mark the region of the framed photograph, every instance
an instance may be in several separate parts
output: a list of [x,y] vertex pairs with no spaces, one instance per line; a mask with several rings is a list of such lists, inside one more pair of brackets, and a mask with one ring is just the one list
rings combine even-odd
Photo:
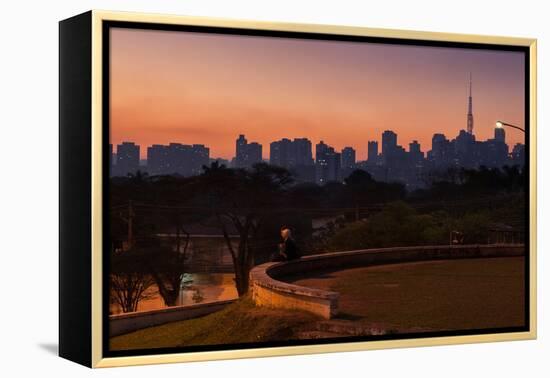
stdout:
[[536,128],[536,39],[531,39],[317,25],[274,23],[97,11],[91,11],[60,22],[60,356],[90,367],[99,367],[527,339],[536,338]]

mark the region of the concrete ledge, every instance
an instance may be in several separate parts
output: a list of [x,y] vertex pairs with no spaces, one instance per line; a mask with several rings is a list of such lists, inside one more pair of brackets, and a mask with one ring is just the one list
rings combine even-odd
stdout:
[[336,315],[330,312],[337,308],[339,293],[319,289],[309,288],[291,284],[276,280],[270,276],[278,273],[296,262],[273,262],[260,265],[252,269],[250,273],[250,282],[253,300],[256,305],[274,308],[299,309],[308,311],[319,315],[324,318],[328,319]]
[[116,336],[149,327],[182,320],[190,319],[206,315],[221,310],[226,306],[236,301],[236,299],[231,300],[219,301],[209,303],[190,305],[169,307],[157,310],[141,311],[129,313],[113,315],[109,315],[109,333],[110,337]]
[[495,245],[427,246],[371,249],[330,253],[307,256],[300,259],[288,262],[271,262],[254,267],[250,273],[250,282],[253,300],[256,305],[274,308],[296,309],[308,311],[327,319],[334,317],[338,312],[338,303],[339,293],[325,290],[304,287],[283,282],[277,279],[306,272],[317,271],[337,270],[355,267],[421,261],[445,259],[478,258],[516,256],[523,256],[525,252],[525,245],[504,245]]

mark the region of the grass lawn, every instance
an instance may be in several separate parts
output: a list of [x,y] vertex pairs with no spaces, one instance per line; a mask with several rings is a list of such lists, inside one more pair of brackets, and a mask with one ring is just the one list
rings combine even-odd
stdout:
[[315,316],[305,312],[260,308],[254,306],[250,298],[244,298],[217,312],[200,318],[175,322],[140,330],[127,334],[114,337],[110,339],[111,350],[120,350],[169,347],[181,347],[193,345],[210,345],[253,342],[287,340],[293,338],[296,330],[303,326],[319,319]]
[[[494,258],[434,261],[375,266],[342,270],[334,272],[315,272],[288,280],[299,285],[332,290],[340,293],[338,317],[358,325],[391,333],[477,329],[522,326],[524,321],[524,257],[519,257]],[[119,350],[228,344],[296,339],[303,338],[303,330],[319,324],[319,318],[306,312],[255,307],[250,298],[245,297],[218,312],[199,318],[170,323],[110,338],[111,350]]]
[[494,258],[434,261],[386,265],[342,270],[295,279],[291,281],[299,285],[332,290],[340,293],[339,307],[341,311],[338,317],[363,322],[391,332],[403,332],[478,329],[519,326],[524,325],[524,257],[519,257]]

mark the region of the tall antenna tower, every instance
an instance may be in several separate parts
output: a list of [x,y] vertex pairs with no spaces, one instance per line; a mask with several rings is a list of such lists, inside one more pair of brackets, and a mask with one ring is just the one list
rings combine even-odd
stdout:
[[467,126],[467,131],[469,134],[473,134],[474,121],[472,107],[472,76],[470,71],[469,82],[469,92],[468,105]]

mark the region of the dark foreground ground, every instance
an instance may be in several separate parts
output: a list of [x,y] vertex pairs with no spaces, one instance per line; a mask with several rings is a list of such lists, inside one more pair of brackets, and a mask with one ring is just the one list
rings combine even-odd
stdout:
[[519,257],[435,261],[387,265],[343,270],[331,273],[321,274],[292,280],[293,283],[304,286],[327,289],[340,292],[339,308],[341,312],[339,317],[369,324],[390,332],[435,331],[511,327],[524,325],[524,257]]
[[296,331],[320,319],[315,316],[306,312],[261,308],[255,307],[250,297],[245,297],[218,312],[199,318],[175,322],[140,330],[127,334],[110,338],[110,349],[117,350],[169,347],[182,347],[194,345],[211,345],[245,343],[294,339]]
[[349,269],[328,273],[320,273],[294,278],[290,281],[299,285],[329,289],[340,293],[340,315],[333,321],[324,321],[313,315],[304,312],[262,308],[255,307],[249,298],[244,298],[216,313],[199,318],[162,325],[111,338],[110,345],[112,350],[227,344],[327,337],[341,337],[352,328],[365,330],[365,334],[404,333],[432,331],[465,330],[522,326],[524,321],[524,258],[520,257],[434,261]]

